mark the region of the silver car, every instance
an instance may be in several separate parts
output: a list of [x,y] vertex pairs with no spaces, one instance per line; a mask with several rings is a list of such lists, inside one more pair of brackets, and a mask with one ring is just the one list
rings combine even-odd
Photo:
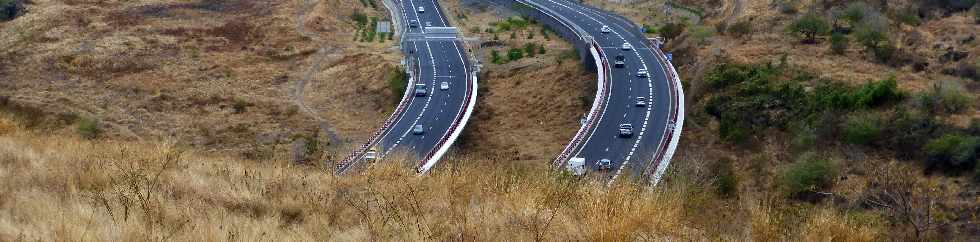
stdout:
[[636,100],[635,106],[638,107],[646,107],[647,105],[647,103],[644,97],[637,97]]
[[440,85],[440,90],[444,90],[444,91],[449,89],[449,83],[447,82],[441,82]]
[[596,169],[599,170],[607,170],[611,168],[611,160],[607,159],[600,159],[600,160],[596,162]]
[[424,134],[424,129],[422,125],[420,124],[416,124],[413,129],[413,131],[412,131],[414,135],[420,135]]

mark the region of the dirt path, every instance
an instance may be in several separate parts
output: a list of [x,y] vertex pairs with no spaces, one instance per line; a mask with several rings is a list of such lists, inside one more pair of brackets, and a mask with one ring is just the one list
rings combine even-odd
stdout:
[[319,1],[313,0],[305,0],[303,4],[304,6],[297,14],[297,30],[302,36],[307,37],[320,44],[320,47],[313,57],[312,65],[301,74],[294,84],[293,89],[290,96],[293,102],[305,113],[317,121],[320,131],[327,136],[330,145],[336,147],[341,144],[341,139],[333,130],[330,123],[318,115],[316,111],[306,105],[304,98],[305,88],[316,72],[322,70],[322,65],[326,60],[328,54],[334,51],[334,49],[326,46],[319,36],[308,31],[305,27],[304,22],[308,14]]

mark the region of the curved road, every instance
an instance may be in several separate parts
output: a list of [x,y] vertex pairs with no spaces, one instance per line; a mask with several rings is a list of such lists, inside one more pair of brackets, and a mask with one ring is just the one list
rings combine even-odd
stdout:
[[[610,182],[623,175],[643,175],[656,165],[672,135],[673,119],[671,110],[675,110],[679,104],[673,81],[668,75],[668,69],[664,66],[647,39],[634,25],[623,18],[573,1],[561,0],[523,0],[542,6],[554,14],[559,15],[585,30],[601,47],[600,58],[606,59],[609,64],[609,94],[603,109],[598,115],[596,124],[586,131],[583,142],[576,147],[572,147],[569,157],[580,157],[585,159],[587,168],[595,175],[609,179]],[[630,124],[633,128],[633,135],[629,137],[621,137],[619,133],[621,124]],[[610,159],[611,169],[598,169],[597,162],[602,159]],[[625,66],[621,68],[615,67],[614,62],[620,55],[625,61]],[[642,106],[637,105],[637,97],[642,97],[648,105]],[[649,73],[647,77],[641,77],[636,74],[644,69]],[[629,50],[622,49],[625,42],[633,47]],[[603,26],[608,26],[610,31],[602,31]],[[564,164],[568,160],[563,160],[558,164]]]
[[[455,37],[437,33],[432,33],[434,28],[449,27],[447,20],[434,0],[402,0],[394,2],[399,5],[396,13],[400,14],[404,26],[398,26],[406,29],[404,36],[413,36],[404,40],[401,45],[409,63],[409,68],[413,73],[414,83],[425,84],[426,96],[414,95],[415,87],[410,85],[406,90],[407,94],[401,105],[405,105],[403,112],[397,110],[391,118],[392,124],[370,140],[367,145],[377,151],[378,159],[397,154],[406,154],[408,160],[416,160],[421,173],[431,165],[422,169],[425,162],[442,147],[452,145],[446,141],[453,130],[462,128],[463,117],[473,88],[467,77],[469,70],[463,46]],[[337,172],[344,173],[364,163],[366,150],[354,152],[348,164],[339,164]],[[413,129],[420,124],[423,130],[422,134],[416,134]],[[440,86],[443,81],[449,84],[448,90],[441,90]],[[419,23],[412,27],[407,26],[413,20]],[[419,7],[425,11],[419,12]]]

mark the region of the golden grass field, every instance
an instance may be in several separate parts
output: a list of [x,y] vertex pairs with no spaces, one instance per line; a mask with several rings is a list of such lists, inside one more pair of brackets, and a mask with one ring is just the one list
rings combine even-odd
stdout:
[[[395,166],[376,166],[357,176],[338,177],[319,167],[294,165],[280,159],[244,160],[181,147],[166,142],[156,143],[82,140],[77,138],[46,136],[23,130],[18,123],[0,115],[0,195],[0,241],[368,241],[471,240],[482,241],[551,241],[590,240],[594,241],[737,240],[873,241],[882,237],[876,224],[821,207],[792,210],[800,216],[786,221],[781,206],[759,201],[746,201],[742,204],[726,204],[704,192],[691,178],[673,175],[665,185],[653,191],[640,185],[626,183],[607,188],[601,182],[569,179],[540,169],[517,165],[499,165],[502,160],[470,160],[463,158],[446,161],[440,169],[422,178]],[[724,223],[723,228],[705,227],[712,223]],[[744,206],[735,213],[728,206]]]

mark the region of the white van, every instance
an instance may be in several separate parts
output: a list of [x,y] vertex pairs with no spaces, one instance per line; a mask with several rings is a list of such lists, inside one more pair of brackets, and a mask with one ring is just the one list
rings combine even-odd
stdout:
[[425,9],[424,11],[424,7],[420,6],[419,6],[417,10],[419,13],[424,13]]
[[566,170],[570,173],[575,176],[581,176],[585,174],[586,173],[585,162],[585,158],[577,157],[572,157],[568,162],[566,166]]

